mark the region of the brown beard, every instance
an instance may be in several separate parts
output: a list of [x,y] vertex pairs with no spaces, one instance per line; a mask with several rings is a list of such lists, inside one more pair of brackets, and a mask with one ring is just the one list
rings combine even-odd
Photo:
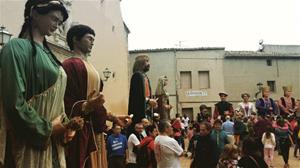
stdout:
[[145,66],[143,70],[145,73],[149,71],[150,67],[150,65],[146,66]]

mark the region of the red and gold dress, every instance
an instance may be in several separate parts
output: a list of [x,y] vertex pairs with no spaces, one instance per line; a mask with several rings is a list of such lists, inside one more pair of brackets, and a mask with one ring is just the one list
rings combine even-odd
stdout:
[[104,137],[103,133],[106,129],[106,124],[107,114],[106,110],[103,106],[88,114],[84,114],[81,110],[82,104],[87,97],[93,90],[100,91],[102,90],[102,84],[97,71],[91,64],[81,58],[77,57],[73,57],[68,59],[63,62],[63,67],[67,74],[67,86],[64,101],[65,99],[65,110],[68,116],[72,117],[76,116],[80,116],[85,119],[85,123],[83,128],[81,131],[77,132],[74,138],[67,147],[66,152],[67,167],[70,168],[97,167],[106,168],[107,166],[106,153]]

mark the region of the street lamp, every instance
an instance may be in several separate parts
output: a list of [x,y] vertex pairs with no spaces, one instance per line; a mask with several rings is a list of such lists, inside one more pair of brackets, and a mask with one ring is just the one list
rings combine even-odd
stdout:
[[110,77],[112,73],[108,68],[104,68],[106,69],[103,71],[103,74],[105,78],[103,81],[107,81]]
[[258,84],[257,82],[257,86],[258,90],[262,91],[261,90],[263,85],[260,81]]
[[256,92],[254,100],[255,99],[256,100],[259,93],[261,93],[263,87],[263,83],[260,82],[256,84],[257,86],[258,92]]
[[10,39],[12,35],[13,34],[11,34],[6,30],[4,26],[1,26],[0,29],[0,46],[2,46],[7,43]]

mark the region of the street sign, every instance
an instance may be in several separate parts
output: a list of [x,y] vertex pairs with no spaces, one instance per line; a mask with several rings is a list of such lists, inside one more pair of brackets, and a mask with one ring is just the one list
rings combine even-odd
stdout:
[[208,95],[207,91],[203,90],[190,90],[186,92],[186,96],[193,97],[197,97],[198,96],[203,97],[204,96],[208,96]]

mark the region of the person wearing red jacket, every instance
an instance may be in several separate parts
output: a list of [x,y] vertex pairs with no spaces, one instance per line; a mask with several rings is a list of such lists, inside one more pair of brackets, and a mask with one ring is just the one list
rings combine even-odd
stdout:
[[[157,135],[158,135],[158,131],[156,127],[154,125],[150,125],[145,128],[145,129],[147,136],[141,142],[139,146],[140,150],[143,146],[146,146],[147,152],[147,160],[142,160],[146,166],[142,166],[140,165],[141,168],[155,168],[157,167],[157,163],[155,158],[154,149],[154,140]],[[138,161],[139,156],[137,156],[137,162],[140,162]]]

